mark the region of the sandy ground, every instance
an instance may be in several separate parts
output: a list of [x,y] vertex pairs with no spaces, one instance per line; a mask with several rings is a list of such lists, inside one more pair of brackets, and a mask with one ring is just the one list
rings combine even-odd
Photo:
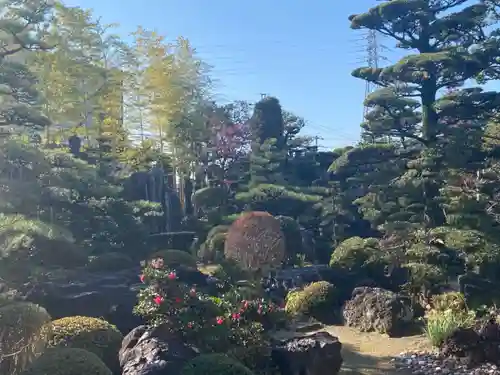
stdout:
[[374,375],[393,374],[408,375],[394,369],[390,362],[391,358],[398,355],[402,352],[411,351],[431,350],[427,340],[423,335],[399,338],[390,338],[383,335],[372,333],[360,333],[348,327],[340,326],[330,326],[323,329],[338,337],[343,347],[343,356],[344,362],[340,375]]

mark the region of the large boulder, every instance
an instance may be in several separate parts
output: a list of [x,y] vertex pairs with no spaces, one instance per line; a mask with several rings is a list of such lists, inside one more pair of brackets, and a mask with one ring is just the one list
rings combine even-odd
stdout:
[[409,327],[412,321],[414,316],[410,300],[393,292],[379,288],[365,287],[358,287],[353,290],[351,299],[344,304],[343,315],[345,325],[356,328],[363,332],[376,332],[386,334],[392,337],[404,334]]
[[500,365],[500,327],[495,316],[488,321],[477,321],[474,327],[470,328],[459,328],[446,338],[440,346],[440,351],[443,356],[450,357],[460,358],[461,362],[470,367],[474,367],[486,363]]
[[295,374],[322,375],[335,375],[339,373],[343,360],[341,354],[341,350],[342,346],[337,337],[333,336],[326,332],[317,332],[310,334],[302,334],[298,333],[293,337],[276,341],[273,345],[272,355],[273,361],[279,369],[282,375]]
[[119,352],[119,359],[122,372],[122,375],[178,375],[186,363],[190,360],[194,358],[199,354],[197,350],[189,347],[183,343],[181,339],[165,333],[161,328],[151,328],[143,325],[135,328],[123,339],[122,346]]

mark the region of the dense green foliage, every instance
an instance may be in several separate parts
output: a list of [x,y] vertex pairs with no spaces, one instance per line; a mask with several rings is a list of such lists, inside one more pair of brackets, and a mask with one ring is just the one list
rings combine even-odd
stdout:
[[[500,234],[500,94],[488,84],[499,79],[500,39],[498,0],[413,0],[381,1],[367,12],[348,16],[352,29],[377,31],[406,55],[381,67],[358,67],[351,75],[378,87],[363,103],[368,110],[361,125],[361,141],[329,152],[319,151],[310,137],[301,135],[306,121],[283,108],[278,98],[266,97],[254,104],[235,102],[223,105],[214,102],[209,70],[185,38],[170,42],[157,33],[139,28],[126,42],[113,32],[114,25],[106,25],[89,10],[38,0],[3,0],[0,22],[0,281],[9,289],[25,289],[57,275],[109,273],[133,268],[144,260],[144,284],[136,311],[153,323],[171,324],[171,330],[207,353],[227,353],[257,373],[267,366],[269,338],[265,331],[283,318],[261,289],[255,276],[280,268],[319,263],[355,279],[351,286],[316,282],[287,295],[286,310],[291,314],[320,318],[330,314],[338,296],[351,293],[340,289],[367,282],[408,294],[413,302],[433,308],[425,317],[429,338],[438,346],[454,328],[469,325],[472,312],[458,294],[436,296],[442,288],[471,273],[489,283],[482,301],[490,305],[499,300]],[[45,347],[40,327],[50,318],[41,306],[1,303],[0,308],[1,337],[19,356],[18,364],[4,359],[0,367],[16,374]],[[105,322],[93,318],[69,317],[51,323],[50,345],[83,348],[95,353],[112,369],[121,335]],[[83,350],[49,350],[33,363],[26,374],[109,374],[109,368]],[[200,263],[217,263],[216,273],[223,291],[209,293],[176,278],[176,268],[195,272]],[[216,368],[222,374],[250,374],[249,370],[223,356],[201,356],[185,368],[185,375]],[[23,348],[16,348],[14,327],[19,323]],[[66,363],[66,368],[53,367],[55,363]]]

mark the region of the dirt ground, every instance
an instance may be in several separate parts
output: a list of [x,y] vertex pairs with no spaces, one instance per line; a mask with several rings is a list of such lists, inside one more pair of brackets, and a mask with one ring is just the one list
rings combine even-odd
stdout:
[[402,352],[413,351],[431,350],[427,340],[423,335],[399,338],[391,338],[379,334],[371,333],[360,333],[348,327],[340,326],[330,326],[323,329],[335,336],[337,336],[342,344],[344,363],[340,375],[389,375],[393,374],[406,375],[406,374],[396,370],[390,362],[391,358],[398,355]]

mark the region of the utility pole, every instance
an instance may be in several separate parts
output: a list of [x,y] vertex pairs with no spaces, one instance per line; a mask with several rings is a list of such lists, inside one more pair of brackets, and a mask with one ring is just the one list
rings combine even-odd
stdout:
[[319,146],[319,140],[323,140],[325,139],[319,136],[314,136],[313,138],[315,142],[315,144],[316,150]]

